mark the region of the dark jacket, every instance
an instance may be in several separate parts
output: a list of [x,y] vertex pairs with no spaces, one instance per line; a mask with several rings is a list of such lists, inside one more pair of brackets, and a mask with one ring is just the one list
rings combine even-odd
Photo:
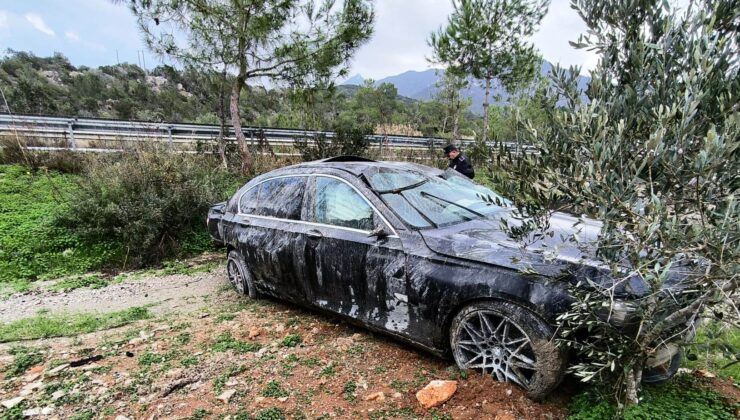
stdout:
[[448,167],[454,169],[471,179],[473,179],[475,174],[473,167],[469,159],[465,157],[461,152],[456,158],[449,161]]

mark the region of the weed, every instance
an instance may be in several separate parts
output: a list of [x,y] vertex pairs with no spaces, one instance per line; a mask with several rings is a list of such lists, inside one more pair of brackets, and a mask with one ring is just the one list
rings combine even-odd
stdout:
[[355,345],[350,346],[347,351],[350,355],[360,355],[364,353],[365,351],[362,345],[358,344],[353,344]]
[[134,307],[126,310],[102,314],[87,313],[79,314],[39,314],[34,317],[17,320],[8,324],[0,325],[0,342],[6,342],[64,336],[70,336],[118,327],[136,321],[151,318],[150,312],[145,307]]
[[[685,419],[689,418],[716,419],[735,419],[735,413],[740,404],[731,404],[714,391],[702,385],[697,378],[687,375],[679,375],[663,385],[649,386],[644,387],[640,404],[629,407],[625,410],[623,418],[629,420],[661,418],[666,419]],[[572,399],[569,407],[570,419],[577,420],[612,418],[616,415],[616,406],[610,402],[608,397],[593,388],[587,391],[577,395]]]
[[336,363],[332,361],[325,367],[320,371],[319,376],[321,377],[326,376],[328,377],[332,377],[336,375]]
[[387,368],[385,366],[379,365],[374,368],[374,372],[377,374],[381,374],[387,372]]
[[70,420],[92,420],[95,416],[94,412],[90,410],[86,410],[75,414],[70,417]]
[[215,378],[213,384],[214,391],[218,394],[222,391],[224,386],[228,379],[245,371],[247,367],[243,366],[230,366],[225,372]]
[[409,389],[411,389],[410,383],[406,381],[395,379],[390,382],[390,387],[396,391],[404,393],[409,391]]
[[375,411],[369,414],[369,418],[373,420],[389,419],[394,418],[408,418],[412,419],[417,417],[413,409],[408,407],[402,408],[394,408],[392,409]]
[[302,337],[298,334],[290,334],[285,337],[284,338],[281,343],[281,346],[286,347],[294,347],[298,345],[302,342]]
[[156,364],[162,363],[166,360],[166,356],[163,354],[159,354],[150,352],[146,352],[141,356],[139,358],[139,365],[144,366],[150,366]]
[[31,367],[43,362],[44,359],[42,353],[37,349],[20,346],[9,349],[9,353],[15,358],[12,363],[5,371],[6,376],[9,377],[18,376],[22,374]]
[[178,345],[184,345],[190,342],[191,338],[191,334],[187,332],[183,332],[176,336],[174,340]]
[[301,321],[300,320],[299,318],[295,316],[292,316],[288,318],[284,325],[287,327],[291,327],[294,326],[299,325]]
[[283,389],[279,382],[275,381],[276,380],[271,380],[266,387],[262,392],[262,396],[267,397],[273,397],[275,398],[286,397],[290,394],[284,389]]
[[350,380],[345,383],[343,390],[344,392],[344,399],[350,402],[354,402],[356,401],[356,397],[357,385],[354,380]]
[[305,357],[307,358],[300,359],[299,362],[302,366],[308,367],[310,368],[318,366],[321,364],[321,360],[319,358],[315,357]]
[[193,355],[194,356],[187,356],[180,360],[180,364],[184,367],[189,367],[194,366],[198,364],[198,357]]
[[233,320],[236,316],[236,314],[228,313],[224,313],[226,314],[220,314],[215,318],[215,322],[218,323],[225,321],[229,321]]
[[197,408],[188,418],[188,419],[193,420],[201,420],[207,418],[211,413],[211,412],[203,408]]
[[257,343],[245,342],[240,341],[233,338],[230,332],[225,332],[218,336],[215,343],[211,347],[212,351],[219,352],[224,352],[230,350],[240,353],[254,352],[260,349],[261,345]]
[[281,409],[277,407],[273,407],[271,408],[265,409],[258,411],[255,415],[255,420],[283,420],[286,418],[285,415]]

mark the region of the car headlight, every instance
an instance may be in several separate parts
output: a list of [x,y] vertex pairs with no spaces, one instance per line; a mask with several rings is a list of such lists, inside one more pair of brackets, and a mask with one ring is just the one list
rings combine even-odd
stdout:
[[634,315],[636,311],[636,306],[631,302],[620,300],[616,300],[612,301],[608,301],[603,303],[598,313],[601,318],[607,322],[611,323],[616,326],[620,327],[625,325],[634,318]]

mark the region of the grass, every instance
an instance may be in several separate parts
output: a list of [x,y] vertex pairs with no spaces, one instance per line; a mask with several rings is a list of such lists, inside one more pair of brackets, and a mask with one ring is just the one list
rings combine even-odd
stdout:
[[23,346],[14,347],[9,350],[9,354],[13,356],[13,362],[4,370],[6,377],[11,377],[18,376],[26,372],[31,367],[42,363],[44,360],[43,354],[37,349]]
[[736,382],[740,382],[740,362],[738,362],[740,355],[740,330],[731,326],[714,322],[706,325],[698,330],[695,342],[688,348],[686,366],[695,369],[703,369],[724,377],[732,378]]
[[50,288],[50,290],[57,291],[69,291],[80,288],[87,288],[96,289],[105,287],[109,284],[107,280],[96,274],[81,276],[74,276],[63,279],[53,284]]
[[9,342],[42,338],[66,336],[72,336],[122,326],[132,322],[150,318],[151,314],[147,308],[141,307],[133,307],[126,310],[102,314],[81,313],[77,314],[59,314],[55,315],[43,313],[30,318],[21,319],[8,324],[0,325],[0,342]]
[[275,381],[276,380],[271,380],[262,392],[262,396],[267,397],[271,397],[276,398],[285,397],[289,396],[289,392],[284,389],[279,382]]
[[284,338],[281,343],[281,346],[286,347],[295,347],[301,343],[302,341],[302,337],[298,334],[290,334],[285,337]]
[[245,342],[234,339],[230,332],[224,332],[218,336],[211,348],[214,352],[223,352],[231,350],[237,353],[245,353],[257,351],[261,348],[261,345],[257,343]]
[[78,176],[53,172],[34,172],[19,165],[0,165],[0,278],[2,282],[12,283],[15,290],[23,291],[30,280],[55,278],[66,275],[83,273],[99,268],[116,255],[118,249],[115,243],[84,244],[78,237],[59,227],[54,222],[57,216],[65,206],[70,195],[75,189]]
[[[623,416],[626,420],[654,419],[735,419],[735,413],[740,407],[738,403],[733,404],[726,400],[715,391],[701,384],[701,380],[689,375],[680,375],[662,385],[644,387],[640,404],[626,409]],[[598,392],[594,387],[572,398],[569,408],[570,415],[568,419],[575,420],[607,419],[616,416],[616,406],[608,402],[608,398]]]

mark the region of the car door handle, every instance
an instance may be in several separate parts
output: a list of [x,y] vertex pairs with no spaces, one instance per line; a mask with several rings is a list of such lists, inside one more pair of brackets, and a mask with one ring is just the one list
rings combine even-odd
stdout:
[[319,239],[323,237],[323,234],[317,230],[309,230],[306,234],[308,238],[313,239]]

